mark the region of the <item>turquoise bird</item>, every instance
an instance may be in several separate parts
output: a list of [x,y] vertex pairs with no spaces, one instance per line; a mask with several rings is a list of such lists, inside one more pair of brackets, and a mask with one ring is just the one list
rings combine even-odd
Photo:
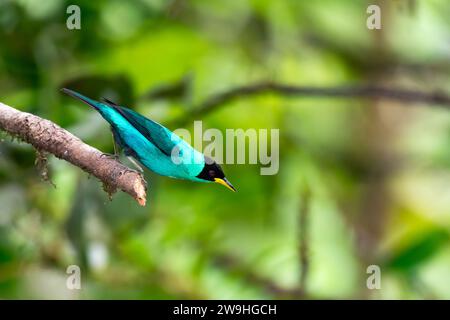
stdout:
[[[199,152],[178,136],[160,124],[145,117],[130,109],[118,105],[111,101],[106,99],[102,102],[98,102],[70,89],[62,88],[63,92],[82,101],[97,110],[100,114],[110,125],[113,136],[116,156],[117,156],[117,146],[121,148],[127,157],[142,171],[138,162],[159,175],[200,182],[214,182],[222,185],[233,191],[237,191],[232,184],[227,180],[221,168],[215,161]],[[137,164],[133,159],[138,160]]]

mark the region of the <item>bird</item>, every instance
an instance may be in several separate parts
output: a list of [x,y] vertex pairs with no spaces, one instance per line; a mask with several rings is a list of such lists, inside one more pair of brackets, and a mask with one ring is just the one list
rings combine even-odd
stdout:
[[114,155],[118,158],[118,149],[121,149],[142,174],[143,171],[139,164],[160,175],[175,178],[199,182],[218,183],[235,192],[235,188],[227,179],[221,167],[213,159],[202,154],[177,135],[162,125],[128,108],[119,105],[105,98],[100,102],[87,97],[71,89],[64,88],[60,90],[70,96],[80,100],[95,109],[109,123],[112,133],[114,145]]

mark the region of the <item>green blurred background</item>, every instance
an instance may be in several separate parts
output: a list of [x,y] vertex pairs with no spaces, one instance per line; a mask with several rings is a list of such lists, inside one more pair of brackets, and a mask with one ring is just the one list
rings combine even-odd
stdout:
[[[48,162],[52,184],[42,180],[35,164],[35,150],[1,133],[0,154],[0,298],[158,299],[193,298],[220,299],[314,299],[319,298],[450,299],[450,111],[430,105],[401,103],[375,99],[301,98],[264,94],[228,102],[213,112],[195,117],[204,121],[203,128],[280,128],[280,172],[273,176],[260,176],[259,165],[224,165],[224,171],[239,191],[233,194],[222,187],[169,179],[146,172],[149,187],[147,207],[139,207],[127,194],[117,193],[110,202],[99,181],[68,163],[49,156]],[[450,3],[446,0],[367,1],[363,0],[226,0],[146,0],[124,1],[0,0],[0,102],[51,120],[103,151],[113,152],[109,127],[96,112],[58,92],[63,85],[95,98],[105,95],[175,129],[172,125],[187,118],[194,107],[212,95],[242,85],[265,81],[296,85],[326,87],[372,83],[416,90],[450,92]],[[373,31],[366,29],[367,5],[374,3],[382,5],[382,30]],[[81,267],[82,290],[66,289],[66,268],[73,263]],[[81,7],[81,30],[66,29],[66,7],[73,3]],[[373,264],[381,266],[381,290],[366,289],[366,267]]]

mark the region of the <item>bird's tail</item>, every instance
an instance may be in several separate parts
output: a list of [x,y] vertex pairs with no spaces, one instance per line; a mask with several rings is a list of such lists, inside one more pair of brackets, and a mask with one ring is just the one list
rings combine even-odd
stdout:
[[62,88],[61,91],[68,95],[80,100],[84,102],[92,107],[98,111],[100,111],[99,102],[89,98],[79,93],[72,90],[66,88]]

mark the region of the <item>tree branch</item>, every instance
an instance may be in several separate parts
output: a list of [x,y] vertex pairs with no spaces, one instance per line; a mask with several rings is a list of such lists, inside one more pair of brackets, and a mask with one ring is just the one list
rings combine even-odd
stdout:
[[326,98],[329,97],[352,98],[378,98],[414,103],[424,103],[440,105],[450,109],[450,96],[438,91],[432,92],[422,92],[406,89],[390,88],[373,85],[359,86],[318,87],[287,85],[268,82],[263,82],[234,88],[212,96],[194,108],[190,117],[207,114],[222,105],[238,98],[250,96],[265,93],[274,93],[289,96]]
[[119,189],[131,195],[141,206],[145,206],[146,200],[146,183],[142,175],[128,168],[119,162],[111,158],[105,157],[103,153],[96,149],[86,144],[69,132],[50,121],[28,113],[22,112],[4,104],[0,103],[0,128],[12,135],[18,137],[24,141],[34,146],[39,152],[44,151],[52,154],[59,158],[67,161],[98,178],[103,182],[105,189],[112,193]]

